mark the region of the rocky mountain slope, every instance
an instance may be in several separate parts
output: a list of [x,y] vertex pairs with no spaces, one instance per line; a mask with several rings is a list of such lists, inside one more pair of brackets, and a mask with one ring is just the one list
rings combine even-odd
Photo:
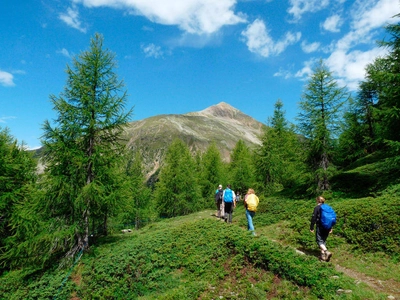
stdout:
[[230,153],[240,139],[244,141],[250,148],[260,144],[260,137],[264,124],[259,122],[226,103],[222,102],[205,109],[199,112],[193,112],[185,114],[178,114],[160,115],[144,119],[139,121],[131,122],[126,130],[126,136],[128,147],[134,151],[139,150],[142,154],[148,175],[155,173],[162,163],[165,153],[172,141],[176,138],[183,140],[189,147],[192,152],[205,151],[211,142],[215,142],[224,160],[229,162],[230,158]]
[[[179,114],[159,115],[151,117],[138,121],[130,122],[125,131],[125,139],[130,150],[134,151],[138,150],[143,157],[147,177],[154,175],[162,164],[164,157],[169,146],[174,139],[178,138],[185,142],[193,153],[200,151],[204,152],[212,142],[215,142],[221,154],[223,160],[228,162],[230,159],[230,154],[238,141],[243,140],[251,149],[261,143],[260,136],[265,125],[226,103],[222,102],[198,112],[193,112],[185,114]],[[42,148],[35,150],[35,156],[39,158],[42,156]],[[43,172],[44,166],[39,159],[38,170],[39,174]]]

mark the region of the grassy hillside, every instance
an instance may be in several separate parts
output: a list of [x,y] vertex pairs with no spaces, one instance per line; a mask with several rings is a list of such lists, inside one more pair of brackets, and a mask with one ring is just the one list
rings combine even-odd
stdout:
[[348,198],[355,198],[371,196],[377,196],[383,193],[391,192],[393,193],[395,189],[399,190],[400,184],[400,162],[398,157],[385,157],[383,153],[376,153],[358,160],[347,168],[347,169],[333,177],[332,181],[333,185],[333,190],[340,193]]
[[[337,212],[338,222],[328,240],[328,248],[334,254],[330,263],[323,263],[318,260],[319,253],[312,234],[309,230],[309,220],[315,203],[314,199],[295,200],[282,195],[271,197],[260,196],[260,205],[254,221],[258,237],[253,237],[247,232],[244,209],[241,204],[235,210],[233,224],[226,224],[213,216],[213,211],[204,211],[194,214],[153,223],[140,230],[124,234],[117,231],[113,235],[102,239],[70,267],[65,269],[56,267],[47,271],[17,270],[2,275],[0,287],[0,299],[323,299],[386,299],[390,296],[400,300],[400,201],[397,171],[398,167],[396,160],[369,158],[368,162],[353,167],[335,178],[336,192],[326,195],[327,201]],[[350,182],[345,181],[346,176],[371,179]],[[362,190],[361,195],[355,192]],[[347,184],[340,184],[341,180]]]
[[[336,270],[335,265],[338,259],[338,252],[350,251],[341,237],[332,237],[335,256],[332,263],[322,263],[311,253],[304,255],[297,253],[293,246],[302,240],[290,221],[273,220],[274,214],[266,212],[257,214],[255,224],[259,237],[251,237],[243,227],[245,223],[243,206],[235,210],[233,224],[227,224],[212,216],[212,211],[205,211],[195,214],[154,223],[141,230],[125,234],[117,234],[102,240],[100,245],[91,249],[90,253],[86,253],[72,268],[65,270],[55,269],[44,272],[25,274],[19,270],[3,275],[0,291],[3,299],[211,299],[259,299],[386,299],[385,293],[373,289],[364,283],[360,284],[350,277]],[[397,287],[400,273],[395,261],[387,257],[381,257],[387,269],[392,268],[392,272],[379,272],[380,280],[385,280],[385,276],[397,276]],[[349,252],[346,256],[361,260]],[[370,261],[369,265],[374,268],[377,262]],[[316,249],[310,244],[308,250]]]

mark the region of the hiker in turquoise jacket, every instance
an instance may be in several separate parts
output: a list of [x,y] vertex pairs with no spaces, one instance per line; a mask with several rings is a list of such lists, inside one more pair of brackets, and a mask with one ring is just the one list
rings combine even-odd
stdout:
[[218,187],[218,188],[215,193],[215,201],[217,209],[217,211],[216,216],[219,218],[223,217],[223,208],[222,204],[223,200],[223,193],[222,186],[221,183]]

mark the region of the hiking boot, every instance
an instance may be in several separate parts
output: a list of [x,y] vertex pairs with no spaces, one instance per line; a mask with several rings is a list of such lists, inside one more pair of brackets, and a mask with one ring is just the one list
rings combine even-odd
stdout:
[[326,252],[321,252],[321,256],[320,254],[319,258],[321,261],[326,261],[327,257]]
[[326,258],[326,260],[325,261],[329,262],[332,256],[332,253],[328,251],[325,252]]

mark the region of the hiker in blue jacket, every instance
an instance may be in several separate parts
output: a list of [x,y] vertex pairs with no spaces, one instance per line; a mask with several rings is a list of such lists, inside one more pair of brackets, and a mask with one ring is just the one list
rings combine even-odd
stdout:
[[328,229],[324,228],[321,224],[321,205],[325,202],[325,198],[321,197],[323,196],[317,196],[316,199],[317,204],[314,209],[311,220],[310,225],[310,230],[313,234],[314,230],[314,225],[316,225],[316,232],[315,230],[316,242],[321,250],[321,254],[320,258],[322,261],[326,261],[328,262],[332,256],[332,253],[327,250],[326,243],[329,233],[333,232],[332,231],[332,228]]
[[225,222],[232,223],[232,218],[233,208],[236,207],[235,197],[236,198],[234,191],[231,190],[231,186],[232,185],[228,184],[226,189],[224,190],[223,195],[224,204],[225,216]]

